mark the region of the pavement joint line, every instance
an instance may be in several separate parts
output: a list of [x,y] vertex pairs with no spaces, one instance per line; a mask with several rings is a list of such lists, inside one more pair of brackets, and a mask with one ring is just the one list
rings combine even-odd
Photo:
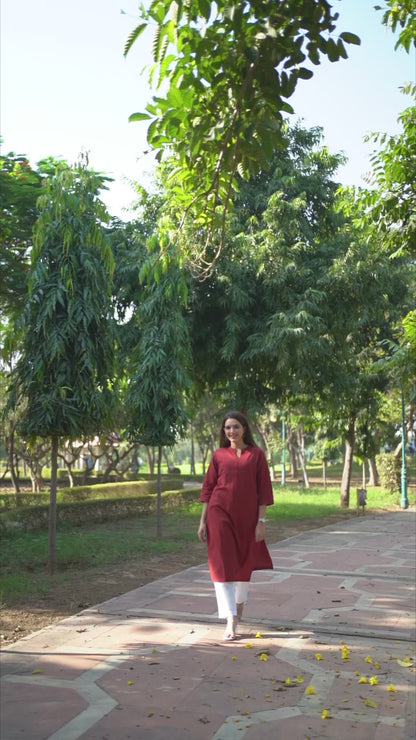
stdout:
[[[313,685],[316,690],[316,694],[308,696],[304,693],[295,706],[286,707],[250,713],[245,719],[245,726],[241,725],[242,715],[231,715],[226,718],[222,726],[214,735],[212,740],[236,740],[244,736],[251,727],[257,724],[263,724],[283,719],[302,716],[316,718],[325,703],[326,698],[334,683],[338,671],[328,670],[313,665],[309,686]],[[405,727],[405,719],[399,716],[383,715],[367,715],[345,709],[330,709],[330,716],[337,719],[354,721],[365,724],[376,722],[383,725]],[[275,654],[276,659],[289,663],[296,669],[311,672],[311,661],[297,657],[305,645],[301,637],[294,637],[289,645],[282,648]],[[347,673],[349,678],[354,675],[352,671]]]
[[[28,676],[16,674],[7,674],[0,679],[8,683],[26,684],[38,686],[70,689],[74,691],[90,705],[48,737],[48,740],[77,740],[120,703],[95,683],[107,673],[121,665],[132,657],[131,653],[125,654],[111,655],[92,668],[84,672],[78,677],[74,679],[65,679],[51,678],[37,674],[33,676]],[[189,649],[191,645],[181,645],[177,643],[156,650],[156,652],[171,652],[177,650]],[[155,648],[145,648],[135,652],[135,655],[153,654]]]
[[[368,637],[372,639],[376,637],[380,637],[387,640],[394,639],[405,642],[413,642],[414,638],[413,631],[383,630],[374,631],[357,627],[350,627],[347,625],[323,625],[320,623],[290,620],[285,620],[283,624],[267,618],[257,618],[253,620],[249,617],[245,617],[242,624],[249,629],[257,630],[259,625],[265,626],[278,632],[286,632],[290,633],[294,630],[300,630],[304,632],[345,634],[347,636]],[[220,626],[222,624],[216,615],[170,611],[159,611],[143,608],[139,608],[132,614],[126,616],[130,619],[134,618],[139,619],[142,614],[147,617],[151,614],[162,614],[172,621],[206,622]],[[112,616],[122,616],[113,612]]]
[[[276,567],[276,572],[279,571],[311,576],[331,576],[338,577],[342,576],[348,578],[348,577],[363,578],[363,576],[369,579],[391,581],[400,581],[406,583],[410,582],[413,583],[413,579],[406,576],[385,574],[371,573],[359,570],[353,571],[332,571],[320,569],[312,569],[300,573],[298,569],[280,565]],[[413,569],[412,565],[407,566],[411,573]],[[387,567],[385,566],[378,566],[374,565],[369,567]],[[257,579],[253,584],[260,583]]]

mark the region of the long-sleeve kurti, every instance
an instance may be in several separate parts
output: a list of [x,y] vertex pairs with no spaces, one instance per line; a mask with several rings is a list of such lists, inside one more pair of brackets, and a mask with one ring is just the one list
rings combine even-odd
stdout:
[[253,570],[268,569],[274,568],[265,541],[255,542],[255,535],[259,506],[273,504],[273,492],[266,458],[263,451],[258,446],[247,446],[237,457],[236,450],[231,447],[219,448],[214,453],[204,480],[200,497],[201,502],[208,502],[206,523],[207,527],[208,563],[212,580],[220,582],[237,581],[249,581]]

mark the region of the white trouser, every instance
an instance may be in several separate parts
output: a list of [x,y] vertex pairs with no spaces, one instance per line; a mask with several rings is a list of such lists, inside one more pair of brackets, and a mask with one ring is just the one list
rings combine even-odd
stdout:
[[245,603],[247,602],[249,582],[214,582],[216,596],[218,609],[218,614],[219,618],[227,618],[232,615],[237,615],[237,611],[236,604]]

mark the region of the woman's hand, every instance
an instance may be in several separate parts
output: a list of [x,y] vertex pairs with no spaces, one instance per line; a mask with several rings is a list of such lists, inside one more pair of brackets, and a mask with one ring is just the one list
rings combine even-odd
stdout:
[[201,542],[206,542],[207,538],[207,530],[206,523],[205,521],[201,521],[198,530],[198,537]]
[[255,541],[258,542],[265,540],[266,531],[265,524],[266,523],[258,521],[256,526],[255,533]]

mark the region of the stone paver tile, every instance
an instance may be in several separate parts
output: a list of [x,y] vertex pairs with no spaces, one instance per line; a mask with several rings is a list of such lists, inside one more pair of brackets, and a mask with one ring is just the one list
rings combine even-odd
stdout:
[[1,715],[1,737],[5,740],[17,740],[23,738],[34,740],[44,740],[88,707],[87,703],[74,689],[51,686],[21,684],[3,681],[1,691],[2,706]]
[[[367,721],[362,721],[362,718],[340,719],[333,717],[329,719],[322,720],[318,713],[318,717],[299,716],[268,721],[264,720],[257,723],[252,723],[248,730],[243,733],[244,740],[270,740],[270,738],[293,738],[293,740],[303,740],[307,738],[311,740],[334,740],[334,738],[353,738],[353,740],[402,740],[402,729],[389,726],[382,727]],[[242,733],[217,735],[214,740],[236,740]],[[247,724],[251,723],[249,718]]]
[[[38,675],[43,677],[70,680],[76,679],[86,671],[93,669],[96,665],[102,661],[102,656],[96,655],[80,655],[66,654],[62,655],[48,654],[40,654],[33,657],[29,665],[26,661],[22,662],[18,671],[19,675],[33,676]],[[12,671],[15,676],[17,671]]]
[[208,718],[203,708],[194,707],[192,712],[183,712],[179,710],[173,710],[170,714],[161,712],[157,705],[143,711],[142,707],[135,708],[120,706],[94,725],[91,729],[81,735],[79,740],[211,740],[214,734],[222,725],[223,717],[213,714]]

